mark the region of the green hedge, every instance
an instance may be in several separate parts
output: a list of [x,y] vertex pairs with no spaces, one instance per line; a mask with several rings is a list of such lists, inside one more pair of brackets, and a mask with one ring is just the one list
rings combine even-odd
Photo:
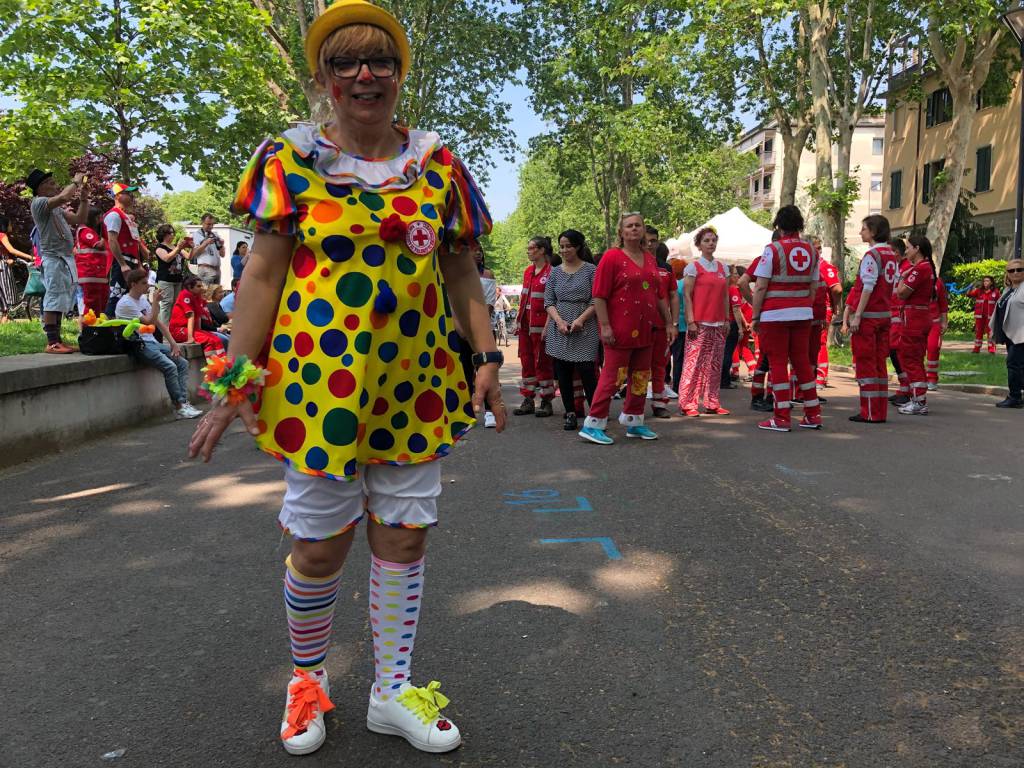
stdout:
[[974,323],[973,300],[969,311],[953,309],[951,304],[951,308],[948,314],[948,331],[951,333],[973,335],[974,329]]
[[989,276],[995,280],[998,287],[1002,287],[1005,271],[1006,261],[990,259],[981,261],[955,265],[950,270],[954,282],[959,286],[965,286],[971,283],[980,283],[983,277]]

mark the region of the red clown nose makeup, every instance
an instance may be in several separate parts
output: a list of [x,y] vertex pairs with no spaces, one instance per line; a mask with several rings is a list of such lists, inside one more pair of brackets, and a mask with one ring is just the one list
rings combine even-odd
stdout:
[[340,100],[341,96],[341,87],[337,83],[333,83],[331,87],[331,93],[335,100]]

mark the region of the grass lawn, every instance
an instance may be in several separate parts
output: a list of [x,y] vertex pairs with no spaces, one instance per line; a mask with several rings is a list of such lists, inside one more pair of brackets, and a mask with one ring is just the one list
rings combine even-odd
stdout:
[[[0,356],[9,356],[21,354],[43,352],[46,345],[46,338],[39,320],[14,320],[8,323],[0,324]],[[78,327],[76,320],[65,320],[62,325],[62,337],[66,343],[77,343]]]
[[[1006,386],[1007,381],[1006,358],[1003,354],[991,355],[987,353],[973,354],[969,352],[953,351],[944,348],[941,353],[940,364],[940,383],[975,384]],[[852,366],[852,356],[849,346],[839,348],[833,347],[829,349],[829,357],[832,364]]]

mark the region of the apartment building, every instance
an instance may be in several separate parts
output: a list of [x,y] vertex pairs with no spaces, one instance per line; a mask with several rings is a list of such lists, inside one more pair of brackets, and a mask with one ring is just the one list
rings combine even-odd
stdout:
[[[952,99],[948,89],[916,53],[908,65],[890,73],[885,128],[885,184],[883,210],[896,234],[906,233],[916,226],[924,226],[928,219],[933,181],[943,167],[948,143],[951,137]],[[966,166],[962,188],[974,193],[975,219],[983,228],[983,246],[977,258],[1007,258],[1012,250],[1014,227],[1021,92],[1019,87],[1014,87],[1009,102],[1001,106],[988,105],[980,92],[976,100],[977,112],[969,141]],[[924,66],[923,102],[907,101],[907,89]]]
[[[851,150],[851,171],[858,176],[860,194],[847,221],[845,237],[847,244],[853,246],[859,243],[860,221],[869,214],[882,212],[883,203],[883,168],[885,148],[885,117],[870,116],[862,119],[855,130]],[[773,121],[754,128],[741,136],[734,146],[740,151],[751,151],[758,157],[758,166],[748,178],[748,199],[752,210],[776,210],[779,205],[779,192],[782,176],[782,139],[777,134],[776,123]],[[796,201],[807,217],[810,231],[814,231],[814,220],[810,213],[810,202],[806,190],[815,178],[815,156],[813,150],[805,149],[801,156],[798,174]],[[833,147],[833,166],[837,161],[837,152]]]

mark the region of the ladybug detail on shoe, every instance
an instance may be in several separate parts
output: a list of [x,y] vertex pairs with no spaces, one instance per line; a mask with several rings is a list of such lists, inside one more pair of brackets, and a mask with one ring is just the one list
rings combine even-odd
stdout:
[[451,723],[446,720],[438,720],[436,726],[439,730],[443,731],[447,731],[451,729]]

